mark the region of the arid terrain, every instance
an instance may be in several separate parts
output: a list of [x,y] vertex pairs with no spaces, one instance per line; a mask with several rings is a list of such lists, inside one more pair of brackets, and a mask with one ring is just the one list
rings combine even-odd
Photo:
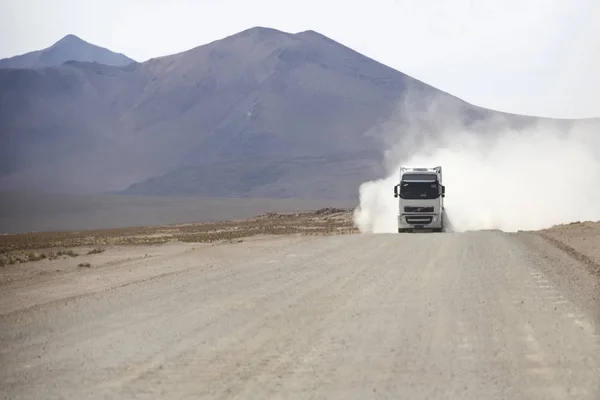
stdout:
[[[545,33],[535,41],[535,29],[522,6],[511,16],[511,36],[478,32],[472,48],[452,44],[460,39],[437,22],[418,23],[419,11],[391,23],[408,29],[391,36],[381,20],[374,22],[384,30],[326,28],[326,6],[311,14],[304,3],[292,15],[320,18],[317,27],[291,32],[254,24],[225,33],[241,23],[255,24],[251,12],[286,29],[292,7],[283,7],[284,20],[256,6],[190,9],[180,2],[172,13],[156,2],[140,14],[131,5],[81,14],[72,3],[64,13],[56,3],[43,14],[45,24],[61,28],[55,44],[0,60],[0,399],[404,399],[510,400],[600,399],[600,221],[579,221],[532,231],[558,222],[600,218],[600,192],[593,183],[600,175],[600,119],[588,94],[597,94],[576,61],[578,46],[563,47]],[[433,209],[452,210],[441,233],[399,234],[394,214],[437,197]],[[394,201],[403,166],[442,166],[437,179],[443,190],[417,185],[405,204]],[[66,32],[73,31],[134,54],[139,61]],[[542,14],[534,7],[535,20],[551,27],[556,13],[546,6]],[[36,42],[33,26],[11,36],[10,44],[22,48],[19,35],[27,31],[27,47]],[[238,12],[233,25],[204,23]],[[522,35],[531,36],[531,48],[507,44]],[[565,53],[563,65],[540,58]],[[487,82],[485,62],[492,60],[494,80]],[[203,32],[187,30],[186,14]],[[402,43],[385,56],[392,36]],[[27,8],[22,22],[37,22]],[[175,16],[180,29],[164,29]],[[442,48],[429,39],[442,32]],[[366,2],[356,15],[365,20]],[[532,193],[548,193],[542,203]],[[44,29],[44,40],[58,32]],[[81,23],[90,15],[98,24]]]
[[486,399],[597,399],[600,392],[600,252],[600,223],[584,222],[558,226],[538,232],[505,233],[497,231],[431,234],[359,234],[352,223],[352,209],[324,208],[309,212],[273,213],[232,221],[75,232],[44,232],[0,236],[2,266],[0,270],[0,378],[5,398],[234,398],[388,398],[409,393],[411,399],[439,398]]
[[[148,226],[128,228],[54,232],[52,231],[0,235],[0,266],[44,261],[63,260],[85,256],[86,263],[94,254],[105,254],[106,250],[134,246],[182,243],[240,243],[245,238],[256,236],[281,235],[323,235],[358,234],[358,230],[352,220],[354,210],[328,207],[314,211],[296,212],[270,212],[250,218],[211,222]],[[600,222],[587,221],[559,225],[538,231],[528,232],[541,236],[557,247],[589,266],[590,270],[600,276]],[[43,271],[46,264],[35,264]]]
[[559,225],[537,232],[542,236],[566,252],[588,265],[591,270],[600,278],[600,223],[588,221],[586,222],[574,222],[569,224]]
[[[160,226],[97,230],[56,232],[36,232],[20,234],[6,234],[0,236],[0,266],[47,259],[51,260],[59,258],[76,257],[82,254],[88,255],[101,253],[108,247],[118,245],[147,245],[179,242],[210,243],[228,241],[259,235],[288,235],[299,234],[303,235],[346,234],[359,232],[352,222],[352,209],[323,208],[315,211],[282,213],[271,212],[252,218],[214,222],[179,224]],[[80,249],[77,253],[74,248]]]

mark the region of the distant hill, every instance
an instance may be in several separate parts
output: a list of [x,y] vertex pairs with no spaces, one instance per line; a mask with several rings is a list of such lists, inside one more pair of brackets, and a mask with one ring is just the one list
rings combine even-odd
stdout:
[[68,61],[94,62],[107,65],[117,66],[121,66],[136,62],[122,54],[113,52],[109,50],[89,43],[74,35],[68,35],[63,38],[51,46],[45,49],[31,52],[9,58],[0,59],[0,68],[38,68],[59,66]]
[[291,34],[267,28],[256,27],[182,53],[124,66],[111,66],[85,62],[68,62],[61,66],[38,69],[3,69],[0,74],[0,189],[39,190],[66,192],[98,192],[107,191],[146,195],[187,195],[233,197],[355,198],[361,182],[381,177],[382,140],[377,135],[367,134],[396,111],[399,103],[409,101],[427,108],[432,101],[439,106],[427,115],[404,115],[404,119],[421,118],[425,130],[430,119],[449,111],[465,125],[502,115],[512,125],[534,124],[536,118],[505,114],[474,106],[360,54],[318,33],[311,31]]

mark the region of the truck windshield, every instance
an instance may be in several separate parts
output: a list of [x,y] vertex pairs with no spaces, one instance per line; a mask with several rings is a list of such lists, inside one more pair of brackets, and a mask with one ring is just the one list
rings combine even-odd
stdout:
[[434,182],[401,182],[400,189],[400,198],[405,199],[435,199],[439,197],[438,183]]

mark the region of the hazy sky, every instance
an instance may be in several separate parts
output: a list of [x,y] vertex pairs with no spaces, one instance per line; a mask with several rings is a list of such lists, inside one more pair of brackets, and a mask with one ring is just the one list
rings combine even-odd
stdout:
[[90,42],[127,55],[139,61],[186,50],[257,25],[293,32],[311,29],[319,32],[381,62],[478,105],[507,111],[557,117],[577,117],[600,116],[600,23],[600,0],[304,0],[300,1],[264,0],[0,0],[0,58],[47,47],[65,35],[72,33]]

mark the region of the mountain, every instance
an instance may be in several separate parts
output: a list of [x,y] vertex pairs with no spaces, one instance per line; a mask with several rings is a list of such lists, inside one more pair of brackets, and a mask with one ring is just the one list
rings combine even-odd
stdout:
[[534,124],[536,118],[505,114],[477,107],[373,60],[314,31],[292,34],[262,27],[256,27],[181,53],[123,66],[112,66],[88,62],[69,61],[59,66],[36,69],[0,69],[0,189],[38,190],[60,192],[115,192],[145,195],[185,195],[235,197],[355,198],[360,183],[382,176],[383,139],[375,128],[397,113],[398,104],[409,103],[418,110],[402,117],[403,121],[418,120],[422,131],[435,131],[431,121],[444,122],[450,113],[464,125],[501,116],[512,125]]
[[68,61],[94,62],[107,65],[118,66],[127,65],[135,61],[122,54],[113,52],[109,50],[89,43],[74,35],[68,35],[63,38],[51,46],[43,50],[35,51],[5,59],[0,59],[0,68],[38,68],[59,66]]

